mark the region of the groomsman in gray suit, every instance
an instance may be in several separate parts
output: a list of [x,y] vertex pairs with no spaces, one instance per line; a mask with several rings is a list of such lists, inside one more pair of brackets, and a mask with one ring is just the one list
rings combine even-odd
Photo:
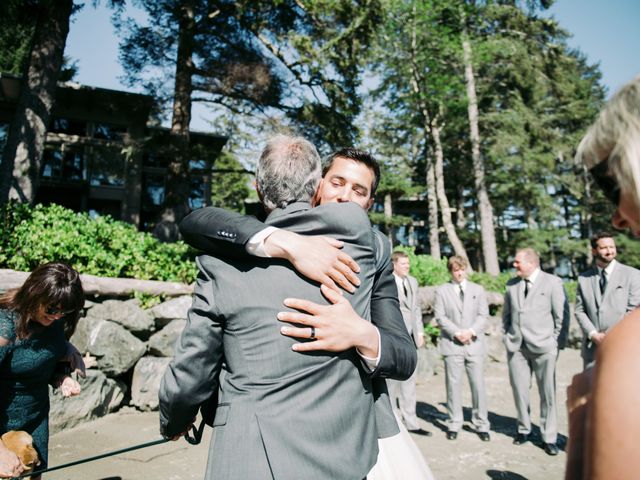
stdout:
[[617,253],[616,244],[611,234],[607,232],[600,232],[591,239],[592,253],[596,264],[579,275],[575,309],[576,318],[583,332],[582,353],[585,369],[593,365],[597,347],[604,339],[608,330],[624,317],[629,312],[635,309],[640,303],[640,272],[636,269],[620,263],[615,260]]
[[524,248],[517,251],[513,265],[518,276],[508,282],[504,299],[503,318],[503,339],[506,347],[509,372],[518,418],[517,435],[513,443],[519,445],[527,442],[531,429],[529,392],[531,385],[531,374],[535,375],[540,395],[541,432],[545,451],[548,455],[557,455],[557,415],[555,373],[557,357],[560,349],[564,348],[569,322],[569,310],[567,298],[560,277],[541,271],[539,255],[532,248]]
[[[416,348],[421,348],[424,344],[424,326],[422,320],[422,313],[419,301],[418,284],[416,279],[409,275],[410,265],[410,260],[407,254],[403,252],[396,252],[392,253],[393,273],[396,283],[401,312],[408,332],[413,339]],[[387,382],[392,405],[404,422],[408,431],[415,434],[431,437],[432,433],[419,427],[416,411],[416,371],[410,378],[404,381],[391,380]]]
[[439,342],[439,351],[444,356],[447,394],[447,407],[449,418],[447,438],[455,441],[463,422],[463,414],[461,396],[463,373],[466,369],[472,396],[472,422],[481,441],[490,441],[488,413],[484,377],[484,361],[486,354],[486,345],[484,337],[488,314],[488,308],[485,290],[479,285],[466,279],[468,264],[467,260],[460,256],[452,256],[447,263],[453,281],[440,287],[436,291],[434,310],[435,318],[441,330]]
[[[259,194],[269,214],[267,224],[311,235],[330,235],[344,242],[344,249],[360,266],[360,287],[352,294],[340,294],[300,277],[287,262],[263,259],[219,259],[205,255],[198,258],[199,272],[187,324],[176,347],[175,357],[166,370],[160,389],[160,425],[163,436],[174,438],[186,430],[199,410],[210,404],[216,406],[206,479],[359,479],[365,477],[377,459],[377,423],[374,419],[373,376],[408,378],[415,368],[415,353],[401,323],[378,328],[367,321],[374,278],[380,260],[375,239],[364,210],[354,203],[330,204],[311,209],[309,201],[314,194],[320,177],[320,159],[313,145],[303,139],[279,136],[271,140],[261,155],[256,175]],[[335,333],[326,322],[311,324],[308,315],[299,314],[293,326],[282,326],[284,298],[308,299],[296,303],[314,305],[314,311],[332,309],[340,319],[339,344],[333,344],[328,337]]]

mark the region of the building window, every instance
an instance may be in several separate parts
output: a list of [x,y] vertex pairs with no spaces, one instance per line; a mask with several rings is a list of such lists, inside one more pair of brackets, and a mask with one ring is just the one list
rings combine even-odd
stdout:
[[91,160],[90,175],[89,179],[92,186],[115,186],[120,187],[124,186],[124,157],[119,149],[93,146],[86,148],[91,151]]
[[148,206],[159,207],[164,200],[165,190],[165,173],[156,173],[144,172],[142,179],[142,193],[143,197],[142,202],[143,206]]
[[121,202],[116,200],[94,199],[89,199],[88,210],[89,215],[93,218],[100,216],[110,215],[113,219],[118,220],[121,218]]
[[86,122],[65,118],[56,117],[52,121],[51,128],[48,130],[53,133],[59,133],[69,135],[86,136],[87,126]]
[[208,179],[210,176],[210,164],[207,160],[201,159],[193,159],[189,161],[190,183],[190,190],[188,202],[191,209],[196,209],[208,205],[207,196],[208,194],[210,197],[210,189],[208,186]]
[[9,124],[7,123],[0,123],[0,154],[3,152],[6,145],[7,140],[9,131]]
[[86,172],[83,152],[81,148],[67,148],[63,149],[57,148],[46,148],[43,154],[41,170],[41,177],[47,179],[54,179],[68,181],[77,181],[86,179]]
[[122,141],[127,132],[127,128],[124,126],[107,124],[105,123],[94,123],[93,138],[111,141]]

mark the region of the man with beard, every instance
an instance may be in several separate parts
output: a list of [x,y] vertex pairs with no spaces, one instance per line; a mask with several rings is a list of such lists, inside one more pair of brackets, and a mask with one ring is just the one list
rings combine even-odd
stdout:
[[593,236],[591,240],[592,253],[596,264],[579,275],[575,309],[576,317],[583,332],[582,354],[585,370],[595,362],[596,349],[604,339],[608,331],[628,313],[636,308],[640,303],[640,272],[636,269],[616,261],[617,251],[615,241],[609,232],[600,232]]

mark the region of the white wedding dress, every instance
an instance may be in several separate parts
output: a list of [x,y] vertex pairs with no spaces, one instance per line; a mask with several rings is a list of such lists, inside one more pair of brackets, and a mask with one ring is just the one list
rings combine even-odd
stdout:
[[399,426],[400,433],[394,436],[381,439],[378,440],[379,448],[379,452],[377,462],[367,476],[367,480],[435,480],[425,459],[403,424],[396,415],[396,420]]

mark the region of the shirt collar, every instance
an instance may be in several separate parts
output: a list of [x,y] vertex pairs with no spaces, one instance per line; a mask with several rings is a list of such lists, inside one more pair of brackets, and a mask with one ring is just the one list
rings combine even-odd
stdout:
[[532,284],[533,284],[539,275],[541,271],[539,267],[537,268],[536,268],[528,278],[525,278]]
[[597,267],[599,275],[601,272],[603,270],[606,272],[607,277],[610,277],[615,267],[616,262],[615,258],[614,260],[612,260],[606,268],[602,269],[603,268]]

